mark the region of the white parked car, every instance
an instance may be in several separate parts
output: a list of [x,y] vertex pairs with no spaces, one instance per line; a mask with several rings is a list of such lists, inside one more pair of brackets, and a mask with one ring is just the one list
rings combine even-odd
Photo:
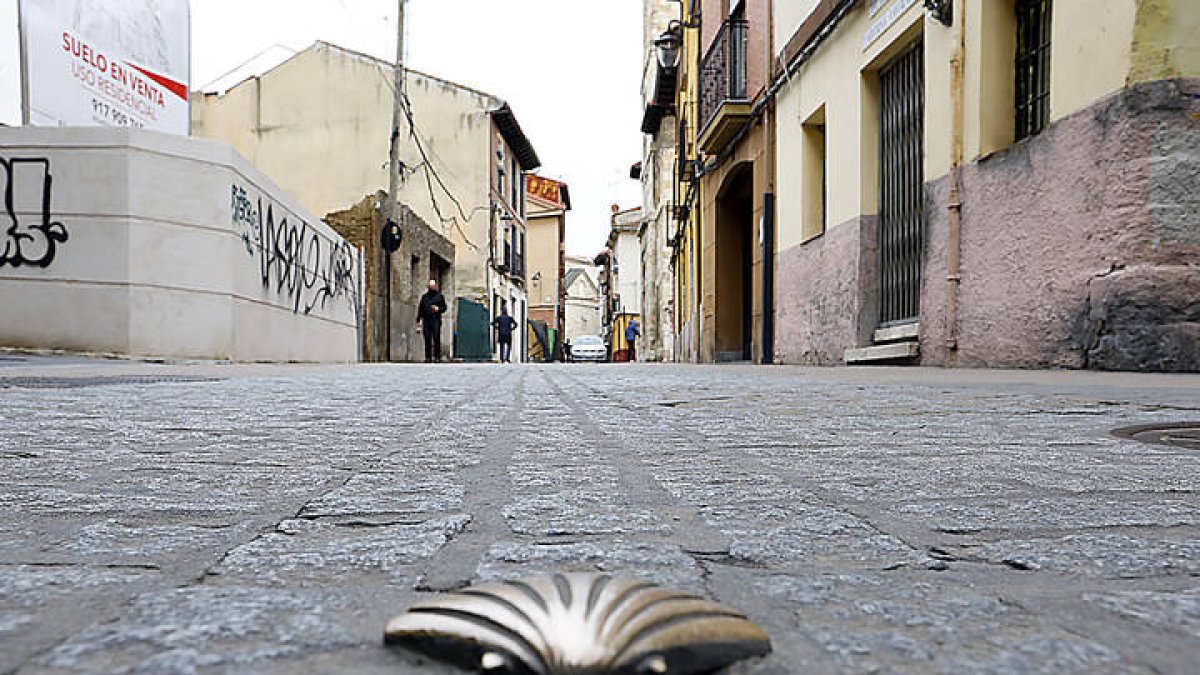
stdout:
[[607,347],[602,339],[598,336],[591,335],[589,336],[581,336],[572,341],[570,348],[570,356],[572,361],[592,361],[603,362],[608,360],[608,352]]

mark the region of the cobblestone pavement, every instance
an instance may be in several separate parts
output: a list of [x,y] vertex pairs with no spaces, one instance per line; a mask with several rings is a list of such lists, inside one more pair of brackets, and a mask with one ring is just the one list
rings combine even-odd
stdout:
[[732,667],[732,673],[1194,673],[1200,648],[1200,451],[1115,438],[1113,427],[1200,419],[1200,379],[1192,377],[1043,373],[615,365],[270,367],[7,359],[0,370],[0,672],[41,673],[448,673],[452,670],[380,646],[385,620],[431,591],[547,570],[622,571],[704,594],[749,612],[773,637],[774,655]]

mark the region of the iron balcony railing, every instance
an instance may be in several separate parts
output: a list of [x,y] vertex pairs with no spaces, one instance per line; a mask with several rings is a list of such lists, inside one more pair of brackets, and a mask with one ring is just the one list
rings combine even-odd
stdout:
[[723,103],[730,101],[747,101],[747,53],[748,23],[744,18],[732,17],[724,22],[701,63],[699,114],[702,129],[707,127]]

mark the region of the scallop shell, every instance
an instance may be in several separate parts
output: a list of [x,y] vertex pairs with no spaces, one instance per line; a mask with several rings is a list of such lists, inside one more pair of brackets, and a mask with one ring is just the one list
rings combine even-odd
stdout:
[[682,675],[710,672],[741,659],[771,652],[767,634],[738,611],[684,592],[667,589],[644,581],[590,573],[570,573],[474,586],[418,603],[388,623],[384,641],[475,671],[529,675],[669,674]]

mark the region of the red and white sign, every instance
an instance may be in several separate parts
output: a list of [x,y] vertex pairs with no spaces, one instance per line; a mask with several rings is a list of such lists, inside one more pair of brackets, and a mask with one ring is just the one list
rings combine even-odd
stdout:
[[149,129],[185,135],[189,132],[190,118],[188,76],[189,26],[187,0],[146,0],[137,3],[101,2],[94,0],[21,0],[21,18],[27,79],[29,123],[36,125],[71,126],[113,126]]

